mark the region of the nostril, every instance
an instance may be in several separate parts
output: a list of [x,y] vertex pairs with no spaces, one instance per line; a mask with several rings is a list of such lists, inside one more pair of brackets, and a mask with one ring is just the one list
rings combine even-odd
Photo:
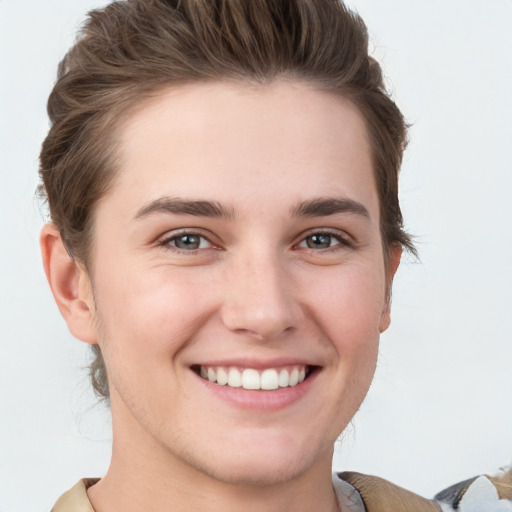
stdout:
[[275,262],[261,260],[257,264],[251,263],[251,268],[229,278],[229,296],[223,305],[221,312],[223,324],[231,331],[250,336],[261,341],[279,337],[292,332],[297,325],[301,316],[301,311],[292,292],[289,288],[286,277],[277,270]]

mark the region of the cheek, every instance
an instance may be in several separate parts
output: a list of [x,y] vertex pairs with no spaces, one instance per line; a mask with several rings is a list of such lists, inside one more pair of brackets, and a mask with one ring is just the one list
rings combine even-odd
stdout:
[[354,414],[366,394],[374,374],[377,361],[382,315],[385,308],[384,277],[383,272],[372,270],[374,267],[363,266],[341,269],[332,279],[326,280],[325,286],[316,286],[316,299],[310,315],[315,318],[315,323],[323,329],[324,339],[331,344],[332,356],[332,369],[336,374],[337,390],[344,390],[344,400],[348,410]]
[[341,351],[357,349],[358,346],[373,345],[379,338],[381,321],[385,307],[385,295],[384,274],[372,268],[355,266],[334,272],[332,276],[326,276],[322,283],[312,281],[305,285],[315,291],[311,296],[311,309],[318,322],[327,332],[329,337]]
[[157,359],[163,362],[178,352],[210,314],[211,310],[207,303],[209,295],[204,286],[200,287],[189,280],[163,268],[158,271],[148,272],[139,272],[133,268],[128,279],[121,274],[112,273],[104,276],[103,285],[97,296],[98,314],[102,328],[101,339],[106,351],[116,351],[126,364],[130,358],[136,364],[140,365],[146,360]]

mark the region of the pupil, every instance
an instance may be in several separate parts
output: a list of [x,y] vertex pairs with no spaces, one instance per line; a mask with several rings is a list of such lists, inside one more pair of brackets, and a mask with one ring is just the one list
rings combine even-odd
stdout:
[[199,237],[198,237],[194,235],[183,235],[176,240],[176,244],[179,248],[186,249],[197,249],[199,246]]
[[320,234],[316,234],[309,237],[308,236],[307,244],[309,248],[326,248],[330,247],[331,240],[331,236],[329,235]]

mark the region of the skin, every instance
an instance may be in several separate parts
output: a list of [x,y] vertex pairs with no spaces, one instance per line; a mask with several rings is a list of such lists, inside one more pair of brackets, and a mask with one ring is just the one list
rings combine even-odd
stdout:
[[[113,456],[108,474],[87,492],[97,512],[142,510],[180,510],[227,511],[337,510],[330,480],[333,443],[356,412],[368,390],[375,368],[380,334],[389,326],[389,288],[400,258],[400,248],[391,248],[386,268],[379,225],[379,205],[366,130],[361,113],[347,100],[297,82],[279,81],[267,86],[239,86],[225,83],[187,85],[167,91],[137,109],[119,129],[119,174],[113,187],[97,204],[94,217],[94,240],[89,273],[68,257],[55,226],[45,226],[41,237],[46,272],[57,302],[71,332],[86,343],[100,343],[108,369],[113,423]],[[302,395],[283,406],[270,407],[261,393],[235,404],[205,386],[205,381],[192,370],[195,364],[235,360],[242,366],[276,366],[276,362],[299,360],[316,368],[314,378],[306,379]],[[176,213],[176,202],[161,208],[167,200],[210,201],[224,210],[220,216]],[[201,237],[198,248],[178,248],[176,236],[188,233]],[[327,198],[332,212],[303,207]]]

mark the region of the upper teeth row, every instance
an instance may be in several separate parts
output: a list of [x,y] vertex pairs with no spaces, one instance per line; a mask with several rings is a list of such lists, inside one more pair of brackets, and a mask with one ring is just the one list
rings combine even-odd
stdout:
[[226,385],[230,387],[241,387],[248,390],[274,390],[280,388],[295,386],[305,380],[306,370],[304,366],[292,367],[289,369],[266,369],[260,373],[257,369],[246,368],[242,371],[235,367],[212,367],[200,366],[200,375],[211,382],[215,382],[220,385]]

